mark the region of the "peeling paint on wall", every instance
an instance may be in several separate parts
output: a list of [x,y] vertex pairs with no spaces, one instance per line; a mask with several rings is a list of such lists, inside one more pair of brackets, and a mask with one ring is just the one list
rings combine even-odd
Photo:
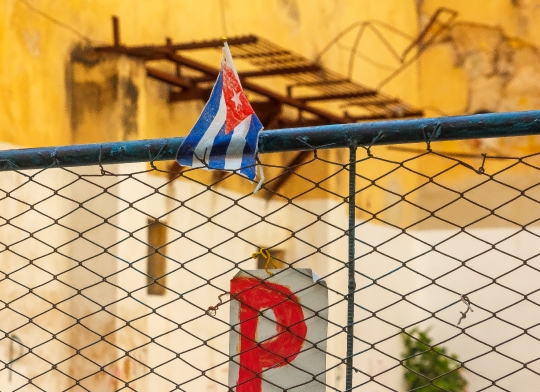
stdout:
[[538,47],[507,35],[502,28],[470,23],[457,23],[451,29],[448,35],[448,43],[454,57],[456,66],[464,69],[468,77],[466,113],[533,110],[540,107],[540,81],[537,77],[540,72],[540,52]]

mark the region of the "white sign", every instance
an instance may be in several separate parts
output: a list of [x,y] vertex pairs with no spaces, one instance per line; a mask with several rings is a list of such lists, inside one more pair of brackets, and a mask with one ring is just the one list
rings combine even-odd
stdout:
[[229,369],[229,385],[235,392],[281,392],[285,389],[297,392],[324,392],[326,388],[326,364],[325,359],[327,332],[328,306],[328,291],[325,283],[310,269],[288,269],[272,270],[276,273],[270,277],[264,269],[239,272],[231,281],[231,307],[230,320],[232,328],[229,351],[231,358]]

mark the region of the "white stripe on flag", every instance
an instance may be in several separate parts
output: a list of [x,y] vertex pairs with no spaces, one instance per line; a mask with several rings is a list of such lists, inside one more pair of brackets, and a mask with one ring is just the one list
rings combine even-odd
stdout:
[[242,168],[242,162],[244,150],[246,143],[246,136],[249,130],[251,121],[251,114],[243,120],[234,128],[230,143],[227,149],[225,160],[225,165],[224,169],[229,170],[234,170]]
[[239,83],[240,83],[240,80],[233,61],[228,44],[225,41],[223,50],[222,51],[230,67],[233,71]]
[[218,110],[214,118],[194,150],[193,163],[192,167],[196,168],[200,167],[204,167],[204,164],[199,160],[202,160],[208,163],[207,157],[209,156],[216,137],[226,120],[226,112],[227,108],[223,94],[221,94]]

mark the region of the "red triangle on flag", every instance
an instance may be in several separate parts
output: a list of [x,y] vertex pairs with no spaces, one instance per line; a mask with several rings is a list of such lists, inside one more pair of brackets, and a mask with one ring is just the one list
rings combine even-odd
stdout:
[[223,96],[226,104],[227,110],[225,125],[225,135],[229,134],[239,123],[254,112],[243,91],[239,81],[234,72],[225,61],[222,63],[223,75]]

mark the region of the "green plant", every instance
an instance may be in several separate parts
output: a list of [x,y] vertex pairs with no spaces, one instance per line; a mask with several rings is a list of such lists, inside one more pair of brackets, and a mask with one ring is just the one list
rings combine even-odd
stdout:
[[462,376],[459,371],[460,366],[456,354],[447,354],[447,349],[440,346],[432,346],[432,340],[429,336],[429,328],[423,331],[415,327],[407,333],[402,333],[402,338],[405,349],[402,355],[404,359],[405,372],[404,376],[407,388],[407,390],[412,390],[420,392],[439,392],[443,391],[458,392],[463,392],[468,382]]

